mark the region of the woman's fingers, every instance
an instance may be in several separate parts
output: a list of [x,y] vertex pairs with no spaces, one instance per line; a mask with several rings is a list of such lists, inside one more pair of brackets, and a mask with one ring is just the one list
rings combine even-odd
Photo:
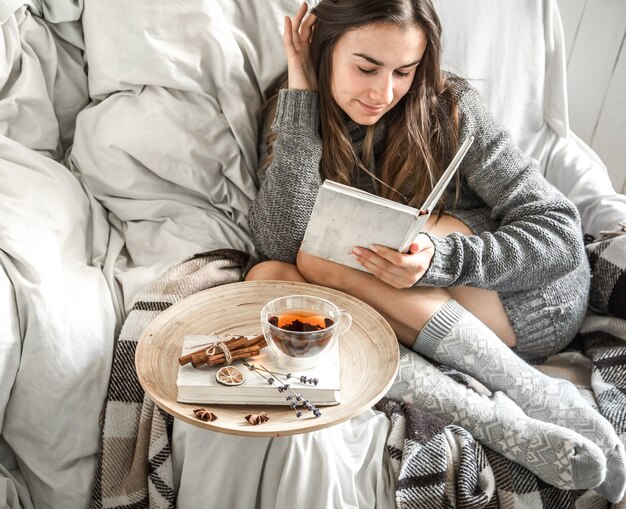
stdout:
[[368,249],[357,247],[352,251],[352,255],[357,261],[360,264],[376,277],[397,288],[406,288],[410,287],[421,278],[429,265],[432,254],[428,249],[423,249],[419,253],[411,254],[403,254],[383,246],[379,246],[375,245]]
[[314,26],[317,20],[316,16],[314,14],[310,14],[304,21],[302,24],[300,31],[301,40],[306,42],[307,44],[310,43],[313,31]]
[[307,15],[308,7],[304,2],[299,8],[293,18],[285,17],[283,41],[287,58],[288,72],[288,86],[293,89],[317,91],[317,81],[313,67],[310,58],[310,52],[309,48],[314,26],[317,19],[314,15]]
[[403,288],[411,285],[407,282],[407,275],[395,265],[372,251],[361,247],[357,247],[352,251],[352,255],[356,260],[360,264],[372,274],[386,283],[396,288]]
[[293,47],[292,26],[292,21],[289,16],[285,16],[284,23],[283,42],[288,58],[293,56],[295,53],[295,48]]
[[305,2],[300,5],[300,6],[297,11],[295,16],[294,17],[294,26],[296,30],[299,30],[301,24],[308,9],[306,2]]
[[402,253],[381,245],[373,245],[369,248],[379,256],[383,258],[392,264],[399,267],[405,265],[406,259]]
[[291,24],[291,33],[293,45],[295,46],[296,50],[300,51],[303,45],[303,41],[308,44],[310,37],[310,33],[308,38],[304,38],[301,30],[303,27],[303,19],[307,12],[308,8],[307,4],[303,3],[299,8]]

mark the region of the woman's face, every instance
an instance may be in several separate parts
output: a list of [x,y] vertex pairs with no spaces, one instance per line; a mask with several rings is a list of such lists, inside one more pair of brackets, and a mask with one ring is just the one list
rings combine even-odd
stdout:
[[418,27],[402,28],[394,24],[378,23],[365,26],[346,32],[337,42],[333,51],[331,92],[334,99],[343,111],[355,122],[362,125],[372,125],[395,106],[410,88],[416,69],[425,51],[427,42],[424,32]]

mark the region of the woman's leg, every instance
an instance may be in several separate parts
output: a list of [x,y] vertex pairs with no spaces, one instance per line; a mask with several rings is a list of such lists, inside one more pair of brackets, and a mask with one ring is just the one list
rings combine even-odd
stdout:
[[295,265],[277,261],[265,261],[256,265],[250,270],[246,276],[246,281],[278,280],[281,281],[308,282],[300,273]]
[[[519,462],[545,481],[563,489],[579,489],[597,486],[605,476],[605,461],[602,452],[592,443],[568,429],[532,419],[512,404],[504,406],[505,396],[500,392],[490,396],[479,395],[451,379],[414,352],[403,349],[398,374],[387,396],[395,399],[412,401],[421,408],[464,427],[478,439],[510,459]],[[319,271],[319,275],[309,275],[311,282],[343,290],[368,302],[386,316],[398,336],[403,337],[409,346],[416,344],[417,328],[429,330],[431,322],[437,322],[442,309],[443,313],[454,301],[446,290],[426,288],[420,289],[408,295],[406,291],[395,289],[366,273],[312,257],[304,271]],[[275,280],[308,281],[296,266],[270,260],[256,266],[248,273],[247,280]],[[509,350],[492,332],[480,323],[481,335]],[[397,320],[389,316],[409,316],[409,320]],[[545,456],[548,450],[560,458],[555,462],[552,455]],[[417,318],[409,315],[417,312]]]
[[[500,339],[509,346],[516,346],[515,335],[497,293],[485,290],[462,288],[453,289],[425,288],[396,289],[367,273],[299,252],[297,266],[268,261],[253,277],[306,281],[346,292],[370,304],[388,319],[400,341],[417,352],[471,374],[494,390],[502,390],[524,408],[527,399],[532,398],[536,391],[525,392],[520,384],[530,387],[537,381],[550,395],[545,402],[554,412],[551,422],[564,425],[571,423],[558,399],[563,392],[552,390],[560,384],[549,379],[520,359],[503,344]],[[598,413],[586,420],[587,430],[575,425],[571,427],[598,445],[617,468],[617,478],[598,491],[611,500],[622,492],[623,476],[623,456],[614,432],[607,430]],[[467,234],[471,233],[463,223],[445,215],[438,223],[429,225],[429,230],[440,236],[456,231]],[[434,397],[441,396],[450,404],[450,411],[467,409],[465,401],[448,398],[429,387],[427,393]],[[495,378],[484,379],[485,373],[508,380],[511,384],[493,385]],[[578,443],[579,453],[584,449],[592,456],[592,444]],[[418,396],[424,389],[414,385],[414,376],[409,381]],[[574,394],[569,402],[576,407],[581,399]],[[463,307],[459,302],[474,312],[476,316]],[[605,465],[597,465],[600,473]],[[603,438],[603,430],[609,437]]]
[[[308,282],[340,290],[361,299],[374,307],[389,321],[400,340],[407,346],[411,347],[417,334],[440,307],[454,296],[448,289],[436,288],[420,288],[397,290],[368,273],[348,267],[300,252],[298,256],[297,266],[283,262],[273,261],[262,262],[251,269],[245,280],[282,280]],[[464,233],[471,233],[461,222],[448,216],[437,223],[429,222],[429,229],[438,235],[452,231],[460,231]],[[494,297],[490,296],[490,301],[501,306],[495,292],[482,291],[486,293],[493,293]],[[497,315],[497,313],[485,313],[485,317]],[[455,294],[463,293],[455,290]]]
[[400,346],[400,362],[397,376],[386,397],[394,400],[413,403],[419,408],[463,427],[482,443],[511,460],[523,465],[544,481],[563,489],[580,489],[594,487],[601,483],[605,475],[605,460],[602,452],[597,446],[574,431],[529,417],[502,392],[488,393],[486,387],[480,392],[459,383],[416,353]]
[[454,367],[474,377],[492,390],[505,392],[529,417],[561,426],[575,431],[597,445],[605,455],[606,467],[606,480],[594,489],[614,504],[622,499],[626,491],[626,452],[612,425],[599,413],[590,406],[573,384],[565,380],[556,379],[542,373],[516,355],[485,327],[483,323],[454,300],[450,300],[437,313],[418,335],[411,349],[443,364]]
[[[376,309],[389,321],[401,342],[411,348],[417,335],[436,312],[452,297],[473,312],[508,345],[512,347],[516,345],[515,335],[504,309],[496,292],[482,289],[465,287],[453,288],[435,288],[419,287],[398,290],[366,272],[354,269],[310,255],[300,251],[297,261],[297,267],[301,275],[309,282],[343,291],[366,302]],[[450,216],[443,215],[437,220],[431,217],[425,229],[442,237],[454,231],[468,235],[472,233],[462,222]]]

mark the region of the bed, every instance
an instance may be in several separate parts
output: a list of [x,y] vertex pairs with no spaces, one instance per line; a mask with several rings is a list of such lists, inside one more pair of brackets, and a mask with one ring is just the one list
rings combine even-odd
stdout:
[[[257,188],[257,128],[264,90],[285,67],[281,41],[282,17],[298,8],[296,0],[228,0],[173,2],[165,0],[1,0],[0,9],[2,55],[0,75],[0,508],[167,507],[307,507],[610,507],[593,492],[562,492],[541,483],[477,442],[464,430],[388,401],[339,426],[311,434],[273,439],[246,439],[215,434],[171,419],[145,398],[133,375],[132,351],[139,332],[161,309],[203,288],[239,280],[254,249],[248,233],[246,213]],[[444,67],[470,79],[525,152],[538,160],[547,178],[577,203],[587,234],[597,237],[626,219],[626,197],[615,194],[601,161],[568,127],[563,36],[555,0],[436,0],[444,28]],[[626,440],[626,404],[625,317],[618,314],[623,297],[612,297],[615,278],[601,284],[582,332],[568,351],[540,362],[542,370],[574,380]],[[602,263],[620,262],[611,252],[624,248],[619,236],[590,247],[600,283],[607,270]],[[403,475],[414,466],[436,476],[418,488]]]

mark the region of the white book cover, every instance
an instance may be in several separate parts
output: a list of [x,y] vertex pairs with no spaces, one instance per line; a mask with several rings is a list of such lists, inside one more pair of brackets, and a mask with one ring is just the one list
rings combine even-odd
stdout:
[[366,270],[349,254],[355,246],[368,247],[372,244],[380,244],[400,252],[417,221],[420,229],[427,219],[426,215],[420,216],[420,210],[332,181],[326,180],[319,190],[312,214],[308,224],[301,248],[304,252],[358,269]]
[[336,182],[325,180],[319,190],[301,247],[304,252],[361,270],[366,271],[350,254],[354,247],[359,246],[368,248],[373,244],[383,245],[405,254],[426,223],[430,215],[475,139],[471,136],[463,143],[422,206],[418,209]]
[[[232,365],[238,369],[245,377],[244,383],[236,386],[224,385],[217,381],[216,374],[223,365],[194,368],[190,363],[179,367],[177,378],[177,401],[184,403],[223,404],[288,405],[287,392],[280,392],[276,386],[269,384],[267,380],[244,365],[242,361],[234,361]],[[318,366],[308,370],[294,371],[288,380],[283,376],[278,377],[281,383],[289,383],[292,390],[316,405],[334,405],[339,403],[340,376],[338,343]],[[247,362],[256,366],[262,366],[269,371],[286,374],[286,370],[278,366],[270,348],[262,348],[260,355],[247,359]],[[198,350],[200,345],[220,340],[217,336],[184,336],[181,356]],[[302,376],[319,379],[317,385],[301,383],[298,379]],[[268,378],[272,376],[263,371],[259,371]]]

